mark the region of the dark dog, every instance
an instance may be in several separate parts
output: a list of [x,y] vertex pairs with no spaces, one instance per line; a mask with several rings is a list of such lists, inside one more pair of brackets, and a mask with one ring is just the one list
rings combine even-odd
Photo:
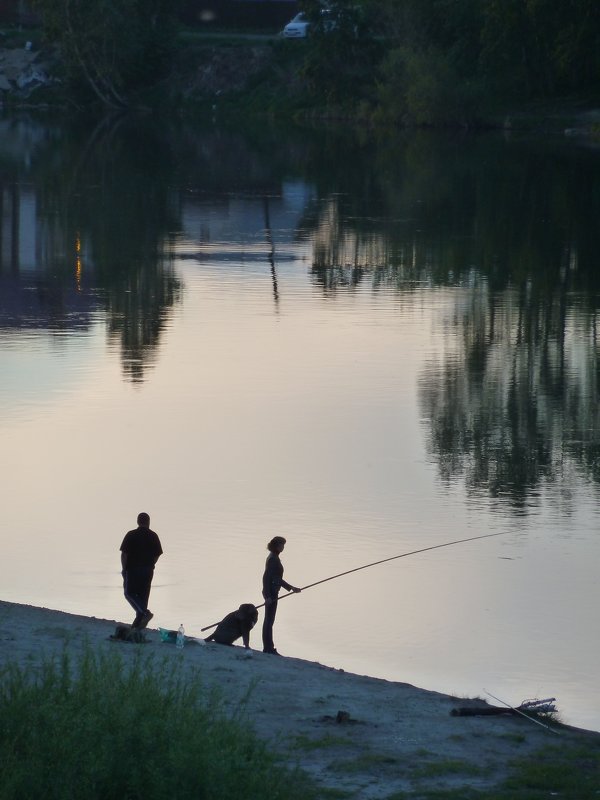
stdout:
[[204,640],[207,642],[215,642],[227,645],[231,645],[242,636],[243,643],[246,648],[249,648],[249,643],[250,631],[255,625],[258,619],[258,610],[254,605],[249,603],[240,605],[238,610],[230,613],[218,624],[214,632]]

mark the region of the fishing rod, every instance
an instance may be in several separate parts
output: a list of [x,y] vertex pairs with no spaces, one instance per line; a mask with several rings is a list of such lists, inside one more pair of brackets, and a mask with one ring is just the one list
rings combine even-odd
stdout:
[[[476,536],[444,543],[415,550],[390,557],[351,569],[312,583],[300,588],[300,591],[302,591],[355,572],[398,559],[429,551],[463,543],[505,535],[509,532],[504,531],[496,533]],[[203,632],[217,626],[218,622],[200,629]],[[298,592],[289,592],[280,596],[278,600],[282,599]],[[266,605],[263,601],[260,605],[254,606],[258,609]]]

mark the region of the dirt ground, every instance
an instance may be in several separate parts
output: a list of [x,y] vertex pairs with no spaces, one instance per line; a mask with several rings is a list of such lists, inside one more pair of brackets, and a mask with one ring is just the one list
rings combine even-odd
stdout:
[[75,655],[86,645],[117,651],[127,660],[140,648],[160,659],[172,659],[199,674],[207,685],[219,685],[235,707],[243,698],[248,719],[259,736],[269,742],[285,764],[300,767],[309,773],[330,797],[350,797],[362,800],[381,800],[401,791],[415,794],[433,789],[492,788],[507,775],[512,760],[528,756],[546,745],[564,744],[585,732],[559,726],[560,735],[519,716],[463,717],[450,715],[453,709],[476,702],[420,689],[410,685],[357,675],[298,659],[273,656],[235,646],[189,642],[182,651],[161,640],[158,629],[147,629],[145,645],[111,641],[116,622],[0,601],[0,665],[11,660],[26,665],[67,649]]

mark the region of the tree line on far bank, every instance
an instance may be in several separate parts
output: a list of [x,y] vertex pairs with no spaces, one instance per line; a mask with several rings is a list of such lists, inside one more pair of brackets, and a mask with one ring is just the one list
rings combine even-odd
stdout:
[[600,4],[595,0],[345,0],[336,0],[328,5],[341,22],[332,26],[321,13],[319,0],[304,0],[304,6],[320,33],[307,53],[306,74],[335,102],[344,103],[358,87],[364,107],[385,119],[423,125],[473,122],[481,115],[503,107],[566,96],[600,94]]
[[[600,93],[600,4],[595,0],[328,0],[324,11],[323,0],[301,0],[300,5],[312,22],[306,42],[282,42],[294,50],[297,103],[306,109],[333,110],[350,115],[416,125],[468,124],[503,107],[570,96],[593,101]],[[168,0],[35,0],[48,40],[61,46],[65,83],[77,101],[96,100],[107,106],[121,107],[136,103],[141,93],[168,79],[178,52],[177,4]],[[289,84],[283,84],[277,91],[290,92]]]

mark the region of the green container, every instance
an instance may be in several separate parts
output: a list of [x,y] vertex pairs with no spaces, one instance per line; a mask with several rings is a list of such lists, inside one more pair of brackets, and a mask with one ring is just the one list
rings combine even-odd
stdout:
[[163,642],[174,644],[176,643],[177,631],[164,629],[159,627],[159,632],[162,643]]

